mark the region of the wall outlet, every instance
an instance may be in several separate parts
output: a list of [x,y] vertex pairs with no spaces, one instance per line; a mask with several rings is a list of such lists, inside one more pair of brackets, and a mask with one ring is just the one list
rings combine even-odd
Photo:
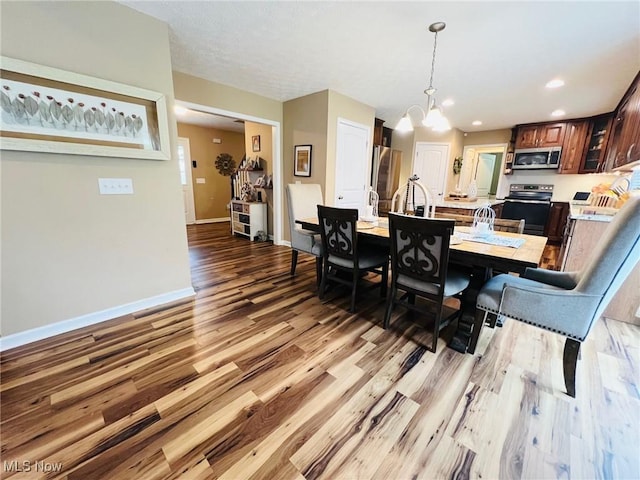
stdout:
[[221,144],[222,142],[223,141],[219,138],[213,138],[213,143],[216,144]]
[[128,178],[99,178],[98,180],[99,190],[100,195],[125,195],[134,193],[132,179]]
[[206,179],[201,177],[197,177],[196,179],[196,183],[199,184],[204,184],[206,183]]

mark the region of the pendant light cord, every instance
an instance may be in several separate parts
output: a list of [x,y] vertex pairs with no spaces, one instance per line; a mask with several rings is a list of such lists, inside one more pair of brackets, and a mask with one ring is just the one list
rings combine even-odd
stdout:
[[433,52],[432,57],[431,72],[430,76],[429,89],[433,89],[433,79],[435,67],[436,52],[437,42],[437,37],[438,33],[437,31],[435,32],[434,43]]

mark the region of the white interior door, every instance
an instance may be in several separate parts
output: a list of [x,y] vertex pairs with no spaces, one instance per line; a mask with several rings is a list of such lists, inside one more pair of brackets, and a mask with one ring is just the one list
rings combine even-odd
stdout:
[[334,206],[342,208],[358,208],[361,216],[363,211],[365,189],[368,184],[370,159],[369,147],[370,127],[339,118],[337,132],[335,196]]
[[496,159],[496,155],[489,153],[481,153],[478,155],[476,176],[477,189],[477,197],[487,197],[491,186]]
[[192,179],[191,168],[190,146],[188,138],[180,137],[178,139],[178,158],[180,173],[180,178],[182,186],[183,194],[185,217],[186,224],[191,224],[195,223],[195,210]]
[[[415,154],[412,169],[412,174],[418,175],[419,181],[430,191],[437,206],[444,197],[446,182],[447,168],[449,161],[449,144],[441,144],[418,142],[416,146]],[[415,197],[415,205],[424,205],[424,198],[422,192],[416,188]]]

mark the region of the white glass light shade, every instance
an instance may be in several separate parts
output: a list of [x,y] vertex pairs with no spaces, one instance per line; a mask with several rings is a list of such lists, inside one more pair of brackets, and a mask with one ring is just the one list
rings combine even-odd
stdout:
[[437,125],[440,120],[443,116],[441,111],[439,107],[434,104],[429,110],[426,116],[422,122],[424,126],[429,127],[433,127]]
[[441,115],[433,126],[432,129],[434,131],[441,132],[448,131],[452,128],[447,118]]
[[400,120],[395,128],[395,130],[399,131],[400,132],[409,132],[413,131],[413,126],[410,118],[408,112],[400,119]]

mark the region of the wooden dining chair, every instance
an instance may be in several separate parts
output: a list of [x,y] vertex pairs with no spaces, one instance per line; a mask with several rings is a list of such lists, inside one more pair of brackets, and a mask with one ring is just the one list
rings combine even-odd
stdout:
[[[358,209],[344,209],[318,205],[317,210],[321,234],[323,254],[323,266],[322,277],[319,292],[319,298],[323,300],[328,281],[351,286],[351,300],[350,311],[355,312],[356,296],[361,273],[368,272],[373,272],[381,275],[381,282],[374,286],[380,286],[382,296],[386,295],[387,287],[389,259],[388,251],[359,245],[357,231]],[[346,271],[347,275],[341,274]]]
[[563,367],[565,385],[568,395],[575,397],[575,374],[581,342],[585,340],[595,321],[599,319],[607,306],[640,259],[640,195],[629,199],[616,215],[595,249],[591,252],[588,262],[582,270],[574,272],[561,272],[529,267],[521,277],[510,275],[499,275],[489,280],[482,288],[477,298],[476,315],[469,351],[473,354],[482,327],[488,313],[507,319],[514,319],[566,336]]
[[[494,219],[494,231],[501,231],[505,232],[518,233],[522,234],[524,232],[525,222],[524,218],[520,220],[502,219]],[[446,219],[450,219],[454,220],[456,226],[465,226],[472,227],[474,223],[474,217],[469,215],[453,214],[435,211],[435,218]]]
[[[435,353],[440,330],[459,314],[458,310],[443,320],[443,303],[445,298],[456,296],[469,286],[470,278],[468,274],[449,267],[449,256],[450,238],[454,229],[454,221],[397,215],[389,213],[389,233],[391,248],[391,258],[392,280],[389,294],[387,298],[384,325],[385,329],[389,327],[392,310],[396,304],[402,304],[410,309],[424,312],[424,308],[415,304],[415,296],[430,300],[435,308],[435,313],[431,351]],[[409,294],[399,299],[395,297],[399,289]]]

